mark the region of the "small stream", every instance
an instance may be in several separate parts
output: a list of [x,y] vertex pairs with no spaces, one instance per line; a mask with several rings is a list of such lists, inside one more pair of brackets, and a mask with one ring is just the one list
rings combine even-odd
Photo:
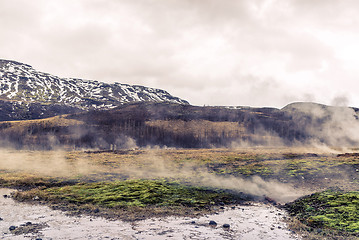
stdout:
[[[152,239],[156,240],[167,239],[235,239],[261,240],[264,239],[270,240],[301,239],[288,230],[283,220],[286,216],[285,212],[270,205],[261,204],[257,204],[227,208],[216,214],[203,216],[199,218],[173,217],[157,218],[134,222],[112,221],[101,218],[85,216],[78,217],[72,216],[66,216],[64,212],[53,210],[46,206],[40,205],[34,205],[17,202],[10,198],[2,197],[9,194],[15,190],[5,189],[0,189],[0,235],[1,239],[36,239],[49,240],[62,239],[66,240],[75,239],[94,239],[99,240],[103,239],[110,240],[121,239],[125,240],[130,239]],[[34,231],[22,233],[18,235],[14,234],[18,230],[32,228]],[[14,231],[10,231],[9,226],[15,226],[18,228]],[[210,221],[214,221],[218,224],[213,226],[208,225]],[[223,228],[223,224],[229,224],[230,228]]]

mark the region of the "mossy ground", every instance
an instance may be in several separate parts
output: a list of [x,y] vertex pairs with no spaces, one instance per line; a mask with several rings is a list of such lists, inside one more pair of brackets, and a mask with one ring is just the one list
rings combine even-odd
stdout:
[[112,208],[120,208],[136,206],[137,207],[160,206],[175,206],[200,207],[209,207],[212,205],[237,203],[244,200],[244,196],[219,190],[200,187],[188,186],[162,180],[127,180],[125,181],[86,183],[82,183],[68,186],[37,189],[17,194],[17,198],[22,199],[28,199],[37,196],[39,200],[54,201],[64,201],[69,203],[82,204],[92,204],[96,206]]
[[324,228],[350,232],[359,233],[359,192],[357,191],[345,192],[341,191],[327,190],[319,193],[315,193],[309,196],[303,197],[291,203],[286,205],[286,207],[290,213],[301,221],[310,226],[316,228]]
[[249,200],[251,198],[243,194],[236,193],[215,189],[191,186],[170,182],[163,180],[127,180],[125,181],[86,183],[82,183],[58,187],[40,187],[25,191],[16,192],[13,197],[17,200],[21,201],[40,202],[50,204],[53,208],[64,210],[73,214],[87,214],[132,221],[157,216],[179,215],[180,216],[194,216],[199,214],[210,213],[218,206],[233,204],[239,204]]

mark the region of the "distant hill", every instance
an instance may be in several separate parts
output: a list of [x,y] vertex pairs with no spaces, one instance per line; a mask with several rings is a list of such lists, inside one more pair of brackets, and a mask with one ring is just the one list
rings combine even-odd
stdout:
[[203,107],[172,103],[161,103],[141,102],[122,105],[116,108],[108,110],[94,110],[39,120],[34,120],[0,123],[0,133],[4,146],[10,146],[18,148],[43,148],[50,149],[54,147],[116,149],[134,147],[159,146],[191,148],[214,147],[271,146],[283,145],[292,146],[304,145],[358,146],[359,140],[357,133],[359,129],[358,110],[353,108],[336,107],[321,105],[313,103],[296,103],[288,105],[282,109],[239,107],[234,108],[222,107]]
[[303,102],[289,104],[281,110],[290,117],[296,128],[302,132],[306,136],[312,139],[312,141],[318,144],[324,144],[332,146],[353,146],[357,147],[359,144],[359,109],[350,107],[328,106],[322,104]]
[[110,109],[121,105],[125,103],[140,102],[167,102],[183,104],[189,104],[184,100],[173,96],[164,90],[151,88],[140,86],[117,83],[111,84],[95,81],[70,78],[62,78],[46,73],[40,72],[34,69],[29,65],[14,61],[4,60],[0,60],[0,120],[10,120],[35,119],[58,115],[60,114],[78,112],[83,110],[104,109]]

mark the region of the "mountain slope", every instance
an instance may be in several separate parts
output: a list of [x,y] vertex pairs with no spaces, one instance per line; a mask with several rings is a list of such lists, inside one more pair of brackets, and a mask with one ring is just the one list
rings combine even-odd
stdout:
[[291,146],[320,146],[325,145],[337,147],[357,147],[359,143],[359,122],[358,109],[342,107],[335,107],[309,103],[297,103],[289,105],[283,109],[239,107],[235,108],[217,107],[204,107],[181,104],[167,103],[139,102],[126,104],[107,110],[84,111],[59,117],[37,120],[4,122],[0,123],[0,146],[14,146],[18,148],[50,148],[60,146],[72,148],[97,148],[102,149],[152,146],[162,146],[192,148],[255,146],[261,145],[270,146],[286,145]]
[[177,97],[172,96],[167,92],[163,90],[133,85],[121,84],[119,83],[109,84],[101,82],[71,78],[61,78],[50,74],[37,71],[29,65],[13,61],[5,60],[0,60],[0,99],[6,101],[15,101],[27,104],[39,103],[42,104],[58,104],[78,108],[83,110],[96,109],[111,109],[124,103],[149,101],[152,102],[167,102],[183,104],[188,104],[188,102]]
[[294,132],[290,130],[291,123],[289,118],[284,116],[280,110],[267,108],[243,108],[231,109],[223,107],[204,107],[170,103],[161,103],[141,102],[122,105],[116,108],[108,110],[102,110],[86,111],[65,116],[60,116],[61,121],[53,121],[58,118],[0,123],[0,146],[14,146],[18,148],[42,148],[51,149],[52,147],[63,146],[71,148],[90,148],[109,149],[114,145],[116,149],[137,146],[162,146],[191,148],[232,146],[246,144],[264,145],[281,142],[290,144],[292,136],[300,136],[300,132]]

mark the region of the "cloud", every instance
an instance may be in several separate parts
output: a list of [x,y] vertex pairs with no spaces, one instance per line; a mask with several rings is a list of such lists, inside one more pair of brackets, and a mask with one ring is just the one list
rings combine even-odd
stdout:
[[[28,1],[22,0],[0,1],[0,27],[2,34],[0,41],[1,58],[12,59],[27,63],[42,71],[65,77],[75,77],[110,82],[118,82],[162,88],[197,105],[207,104],[214,105],[259,105],[282,107],[290,101],[304,101],[307,96],[312,96],[320,102],[330,104],[333,98],[339,95],[355,95],[353,91],[359,72],[354,64],[359,58],[359,49],[356,45],[359,39],[356,29],[358,18],[356,1],[327,1],[277,0],[255,1],[251,0],[227,1],[170,0],[166,1],[144,0],[137,1],[123,0],[55,0],[51,1],[39,0]],[[359,106],[359,97],[349,97],[347,104]]]

